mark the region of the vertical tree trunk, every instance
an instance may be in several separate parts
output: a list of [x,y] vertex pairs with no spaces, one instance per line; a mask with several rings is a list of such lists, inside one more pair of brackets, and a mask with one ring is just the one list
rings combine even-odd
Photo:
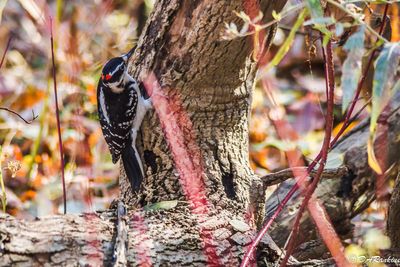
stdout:
[[[248,142],[248,123],[252,90],[256,68],[256,63],[251,59],[252,49],[251,38],[239,38],[229,41],[221,39],[224,32],[224,22],[235,22],[240,26],[244,23],[233,13],[247,9],[257,10],[258,5],[264,13],[264,22],[272,20],[272,10],[280,11],[287,1],[221,1],[217,0],[191,1],[164,0],[157,2],[154,11],[145,28],[132,62],[132,73],[143,80],[150,72],[154,72],[165,94],[171,99],[179,99],[192,124],[192,128],[182,122],[180,129],[188,140],[182,140],[182,144],[187,144],[190,138],[194,138],[196,144],[201,150],[201,164],[205,172],[204,177],[208,199],[215,205],[224,206],[228,202],[234,202],[244,209],[252,201],[251,193],[257,190],[257,179],[249,167]],[[139,195],[132,196],[125,178],[121,178],[121,192],[125,200],[136,205],[174,199],[185,199],[169,149],[156,114],[152,111],[145,119],[138,143],[145,166],[146,177]],[[190,151],[197,153],[194,147],[186,147]],[[268,35],[273,32],[268,29]]]

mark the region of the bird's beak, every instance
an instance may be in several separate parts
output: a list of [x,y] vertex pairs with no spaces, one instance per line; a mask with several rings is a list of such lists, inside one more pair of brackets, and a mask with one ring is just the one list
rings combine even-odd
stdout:
[[134,47],[127,53],[122,56],[123,60],[126,62],[128,62],[129,59],[133,54],[135,50],[136,46]]

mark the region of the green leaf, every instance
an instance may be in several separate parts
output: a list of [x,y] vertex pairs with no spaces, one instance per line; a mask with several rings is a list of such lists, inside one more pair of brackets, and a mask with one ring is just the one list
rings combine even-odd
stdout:
[[266,70],[267,70],[273,66],[275,66],[279,64],[283,58],[287,53],[292,45],[297,31],[301,26],[304,21],[304,20],[307,15],[307,9],[303,9],[300,13],[288,36],[285,40],[278,51],[275,55],[274,57],[265,69]]
[[323,12],[322,7],[320,3],[320,0],[308,0],[306,1],[308,9],[310,10],[311,16],[311,17],[316,18],[322,17],[323,16]]
[[324,25],[318,24],[316,24],[313,28],[320,31],[323,35],[323,45],[324,47],[327,46],[328,43],[333,34],[332,33],[331,31],[327,29]]
[[304,24],[304,26],[315,25],[324,25],[326,26],[331,25],[336,23],[336,20],[332,17],[317,17],[319,18],[314,18],[307,20]]
[[384,47],[379,56],[375,62],[375,71],[373,83],[372,98],[372,106],[370,124],[370,135],[368,145],[368,161],[371,168],[379,174],[383,173],[375,157],[373,146],[377,124],[378,119],[380,114],[388,103],[395,91],[399,89],[399,84],[397,83],[393,86],[395,76],[400,60],[400,43],[387,43]]
[[176,207],[178,203],[178,201],[176,200],[173,200],[169,201],[163,201],[147,205],[144,208],[145,211],[150,211],[167,210],[172,209]]
[[379,56],[375,62],[375,70],[373,83],[372,98],[372,107],[371,116],[370,131],[372,134],[375,130],[378,118],[383,109],[387,104],[393,94],[393,90],[391,90],[393,85],[396,72],[399,64],[400,56],[400,43],[389,43],[384,46],[382,51]]
[[330,24],[335,23],[335,19],[333,18],[324,17],[324,15],[320,0],[307,0],[306,3],[312,19],[307,22],[307,24],[314,24],[314,29],[319,30],[322,34],[323,32],[323,46],[326,46],[332,35],[332,32],[325,27]]
[[365,30],[365,26],[360,26],[358,31],[349,37],[349,38],[344,46],[344,50],[347,51],[347,57],[344,62],[342,71],[341,84],[343,93],[342,104],[342,112],[344,113],[353,98],[358,85],[362,70],[362,59],[364,52]]
[[326,47],[332,35],[330,34],[328,34],[324,33],[323,40],[323,46]]
[[2,13],[7,3],[7,0],[0,0],[0,22],[1,24],[2,17]]
[[335,29],[335,35],[337,36],[341,36],[344,32],[344,27],[345,29],[344,23],[342,23],[338,22],[337,24],[336,22]]
[[344,49],[348,52],[357,51],[358,49],[362,49],[364,48],[365,34],[365,26],[361,25],[358,30],[357,32],[350,36],[344,46]]

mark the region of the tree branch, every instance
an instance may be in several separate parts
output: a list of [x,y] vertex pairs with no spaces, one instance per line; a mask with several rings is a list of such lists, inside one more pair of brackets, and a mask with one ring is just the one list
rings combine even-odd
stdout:
[[32,119],[29,121],[28,121],[25,119],[18,113],[8,108],[0,107],[0,110],[4,110],[17,116],[27,124],[31,124],[37,117],[38,119],[38,115],[35,115],[33,109],[32,112]]
[[[285,181],[289,179],[293,179],[295,177],[294,172],[306,172],[308,167],[294,167],[271,173],[266,175],[260,178],[263,183],[265,189],[270,186],[278,184]],[[339,179],[346,175],[348,171],[345,166],[340,166],[337,168],[325,168],[321,175],[321,179]],[[310,177],[314,178],[317,173],[317,170],[312,170],[309,174]]]

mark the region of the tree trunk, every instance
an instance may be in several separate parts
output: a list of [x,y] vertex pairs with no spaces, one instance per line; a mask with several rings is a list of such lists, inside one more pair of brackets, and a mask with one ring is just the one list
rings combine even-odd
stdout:
[[400,257],[400,220],[399,222],[400,214],[400,180],[398,174],[397,174],[395,186],[392,195],[389,205],[388,220],[387,226],[388,234],[389,237],[391,241],[391,246],[394,251],[393,252],[394,255],[397,255],[397,257]]
[[[165,95],[173,102],[180,101],[183,109],[178,111],[189,115],[189,123],[182,114],[178,114],[180,129],[184,134],[182,142],[190,152],[198,156],[200,162],[195,163],[205,171],[203,178],[208,199],[211,203],[221,207],[234,202],[244,210],[252,200],[250,187],[257,186],[257,179],[249,167],[248,142],[248,121],[256,64],[251,58],[252,44],[250,38],[239,38],[229,41],[223,40],[224,22],[242,23],[233,12],[257,8],[258,1],[210,1],[191,1],[166,0],[157,2],[153,13],[144,30],[144,34],[132,59],[132,73],[143,80],[153,71]],[[177,176],[177,172],[156,113],[150,112],[143,124],[141,137],[138,143],[145,166],[146,177],[143,184],[143,190],[133,197],[125,179],[121,179],[121,194],[127,204],[133,204],[137,206],[167,200],[187,200]],[[264,22],[272,20],[272,10],[279,11],[287,1],[274,1],[262,0],[259,4],[264,14]],[[200,150],[189,146],[192,138]],[[245,2],[253,3],[253,6],[245,6]]]
[[[230,223],[229,214],[223,210],[214,210],[208,219],[199,225],[195,224],[198,219],[185,204],[180,204],[173,209],[154,212],[131,212],[126,216],[119,217],[120,224],[116,227],[117,215],[111,211],[98,212],[91,214],[56,216],[47,217],[31,222],[17,220],[7,215],[1,215],[0,232],[0,266],[42,266],[46,264],[53,266],[121,266],[151,266],[203,266],[210,261],[205,253],[199,229],[203,227],[209,231],[217,231],[218,237],[213,245],[216,249],[219,265],[238,266],[240,259],[243,255],[243,246],[251,242],[251,236],[255,232],[247,231],[238,231]],[[280,251],[271,240],[264,238],[262,246],[258,253],[258,257],[264,262],[275,262]],[[123,246],[116,245],[122,240]],[[122,232],[121,224],[126,228]]]

